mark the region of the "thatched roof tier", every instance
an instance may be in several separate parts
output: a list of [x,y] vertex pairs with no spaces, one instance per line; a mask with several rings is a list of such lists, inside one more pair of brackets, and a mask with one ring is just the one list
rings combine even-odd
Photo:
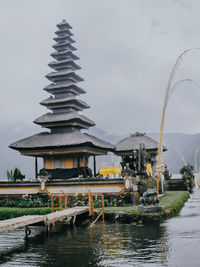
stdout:
[[56,25],[58,28],[62,30],[63,29],[72,29],[71,25],[67,22],[65,21],[67,20],[63,20],[62,22]]
[[63,43],[58,43],[52,46],[56,51],[62,51],[67,50],[74,51],[78,49],[76,48],[73,46],[72,46],[70,42],[65,42]]
[[89,108],[89,104],[88,106],[87,103],[81,100],[77,99],[73,96],[64,97],[60,98],[53,98],[52,96],[47,99],[43,100],[40,104],[45,106],[50,109],[62,108],[67,107],[77,107],[78,110],[81,110]]
[[[158,142],[155,141],[151,138],[144,134],[139,134],[135,133],[137,134],[132,134],[132,135],[121,140],[116,144],[115,149],[115,153],[118,155],[125,155],[132,154],[133,150],[137,150],[140,148],[140,144],[144,144],[146,150],[149,151],[156,153],[158,149]],[[166,148],[163,149],[166,151]]]
[[70,92],[76,95],[83,94],[87,93],[86,92],[86,91],[72,82],[68,82],[70,81],[66,82],[53,84],[55,83],[53,83],[45,87],[44,90],[52,94],[56,94],[54,95],[61,93]]
[[10,147],[21,152],[23,154],[32,156],[49,154],[48,155],[58,154],[77,153],[90,153],[95,155],[102,154],[107,154],[108,151],[114,151],[114,146],[109,143],[95,137],[91,135],[77,131],[70,131],[72,132],[56,133],[52,133],[44,132],[30,136],[30,137],[20,140],[10,145]]
[[54,40],[58,43],[68,42],[72,43],[76,43],[75,42],[70,36],[66,36],[65,35],[61,36],[58,36],[52,39]]
[[67,60],[58,61],[54,61],[49,63],[48,66],[55,70],[59,71],[60,70],[70,69],[73,70],[78,70],[82,68],[78,65],[72,60],[67,59]]
[[65,51],[54,52],[50,55],[57,60],[63,60],[67,59],[74,60],[79,60],[80,58],[72,53],[70,50],[65,50],[67,51],[63,50]]
[[90,120],[86,117],[77,113],[78,112],[66,112],[62,113],[48,113],[38,118],[33,122],[42,126],[42,127],[51,128],[56,127],[71,126],[75,126],[79,128],[86,129],[87,129],[92,126],[95,126],[95,123],[91,120]]
[[63,36],[64,35],[69,36],[73,36],[73,35],[69,29],[60,29],[62,30],[58,30],[54,33],[58,36]]
[[80,75],[75,74],[73,70],[71,70],[67,69],[69,70],[64,70],[56,72],[52,72],[46,75],[46,78],[53,82],[60,82],[67,81],[67,80],[71,81],[75,83],[77,83],[84,80],[84,79],[79,76]]

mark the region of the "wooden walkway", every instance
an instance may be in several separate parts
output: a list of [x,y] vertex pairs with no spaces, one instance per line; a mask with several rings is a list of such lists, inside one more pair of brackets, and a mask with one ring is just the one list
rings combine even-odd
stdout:
[[55,223],[58,221],[62,221],[74,217],[74,222],[77,215],[89,212],[89,208],[84,206],[85,207],[81,206],[82,207],[78,207],[70,208],[52,213],[45,215],[29,215],[10,219],[6,220],[0,221],[0,232],[11,230],[23,227],[25,227],[38,223],[44,223],[44,225],[48,226],[53,223]]
[[46,214],[46,224],[52,223],[57,221],[61,221],[68,218],[68,217],[72,217],[77,215],[85,213],[89,211],[89,208],[84,206],[79,206],[81,207],[76,206],[78,207],[70,208],[63,210],[48,214],[47,216]]
[[26,226],[44,221],[45,221],[45,216],[43,215],[26,215],[28,216],[24,216],[10,219],[6,220],[0,221],[0,232],[2,232],[8,230],[14,229]]

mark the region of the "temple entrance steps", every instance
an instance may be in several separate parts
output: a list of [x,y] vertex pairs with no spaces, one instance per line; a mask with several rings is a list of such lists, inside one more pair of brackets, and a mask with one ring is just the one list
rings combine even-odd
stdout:
[[75,223],[76,216],[80,214],[86,213],[89,211],[89,207],[83,206],[77,207],[79,206],[71,208],[70,208],[55,212],[45,215],[30,215],[18,217],[1,221],[0,222],[0,232],[17,229],[18,228],[25,227],[26,233],[27,236],[27,227],[38,223],[43,223],[46,227],[47,230],[49,230],[50,226],[55,223],[59,221],[68,220],[68,219],[74,217],[73,222]]

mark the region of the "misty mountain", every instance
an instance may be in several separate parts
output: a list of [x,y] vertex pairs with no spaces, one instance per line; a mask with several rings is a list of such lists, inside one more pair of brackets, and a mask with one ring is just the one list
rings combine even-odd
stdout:
[[[0,180],[7,180],[7,178],[6,171],[9,170],[13,169],[17,166],[21,171],[23,173],[28,177],[34,177],[34,158],[32,157],[22,156],[19,152],[9,148],[9,145],[14,142],[20,139],[27,137],[36,133],[38,133],[38,128],[33,125],[29,126],[29,125],[20,124],[16,124],[11,127],[4,128],[0,130],[0,147],[1,151],[0,170]],[[42,160],[39,160],[39,167],[43,166],[42,165]]]
[[[21,172],[27,176],[25,177],[34,177],[34,158],[20,155],[19,152],[9,148],[9,146],[11,143],[23,138],[27,137],[33,134],[38,133],[38,127],[34,125],[30,127],[30,125],[17,124],[12,127],[8,128],[1,129],[0,134],[1,159],[0,162],[0,176],[1,180],[7,179],[6,170],[12,169],[16,167],[20,168]],[[195,134],[191,135],[179,133],[168,133],[164,134],[163,141],[163,145],[167,146],[168,152],[163,153],[165,161],[169,167],[171,173],[178,173],[180,168],[183,166],[183,159],[194,166],[194,156],[196,148],[200,146],[200,134]],[[120,140],[127,136],[112,135],[94,126],[89,132],[91,134],[95,136],[111,143],[115,144]],[[107,164],[111,165],[114,161],[120,160],[117,157],[110,154],[106,156],[97,156],[97,171],[101,164]],[[159,133],[149,133],[151,134],[146,134],[158,142],[159,137]],[[39,168],[42,168],[42,159],[39,159]],[[91,156],[90,162],[90,166],[92,169],[93,161]]]
[[[163,155],[163,159],[167,164],[169,168],[171,173],[179,173],[180,168],[184,165],[184,161],[194,166],[195,168],[195,151],[199,146],[200,148],[200,134],[192,134],[192,135],[180,133],[165,133],[163,137],[163,145],[167,147],[168,151],[166,151]],[[155,133],[152,133],[147,135],[151,136],[150,137],[157,141],[159,140],[159,134]],[[199,166],[200,164],[200,154],[197,154],[198,162],[197,160]]]

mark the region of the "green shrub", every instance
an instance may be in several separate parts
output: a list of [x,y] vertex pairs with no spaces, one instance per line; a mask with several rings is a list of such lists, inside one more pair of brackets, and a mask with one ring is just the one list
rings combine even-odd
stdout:
[[189,192],[186,191],[184,192],[179,196],[171,203],[165,207],[162,211],[162,214],[164,218],[168,218],[173,217],[179,215],[180,212],[184,205],[184,204],[188,199],[190,195]]
[[7,175],[8,181],[13,182],[14,180],[14,174],[13,170],[8,171],[7,169]]

